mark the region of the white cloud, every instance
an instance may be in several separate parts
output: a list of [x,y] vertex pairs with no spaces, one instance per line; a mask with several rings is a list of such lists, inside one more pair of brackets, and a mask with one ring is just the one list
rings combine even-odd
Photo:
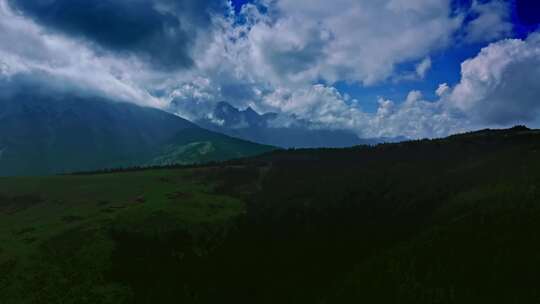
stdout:
[[416,91],[411,91],[408,95],[405,102],[399,105],[389,100],[380,99],[379,104],[379,109],[369,122],[367,128],[373,137],[382,136],[389,137],[403,135],[411,138],[438,137],[446,136],[451,133],[464,131],[468,129],[468,123],[447,109],[444,103],[439,101],[435,102],[426,101],[420,92]]
[[374,136],[386,136],[405,135],[413,138],[426,137],[439,137],[458,132],[486,127],[507,127],[517,124],[538,124],[540,116],[540,49],[540,33],[534,33],[527,40],[509,39],[493,43],[486,47],[475,57],[462,63],[460,82],[452,88],[445,83],[440,85],[436,91],[440,99],[433,101],[425,101],[420,92],[414,91],[410,92],[405,101],[401,105],[385,99],[379,100],[379,108],[376,115],[364,114],[369,116],[368,123],[361,126],[366,134]]
[[472,43],[479,42],[488,42],[507,37],[511,35],[513,26],[509,19],[510,19],[510,11],[508,1],[498,0],[482,3],[476,0],[475,0],[471,8],[471,14],[478,16],[467,25],[466,32],[465,41]]
[[419,63],[416,67],[416,72],[417,76],[421,79],[424,79],[427,73],[431,68],[432,66],[432,62],[430,57],[427,57]]
[[448,84],[446,83],[442,83],[444,84],[440,84],[436,91],[436,95],[440,97],[441,97],[447,94],[450,90],[450,88]]
[[483,49],[477,56],[464,62],[461,71],[461,81],[456,86],[448,97],[448,101],[457,108],[467,113],[476,121],[487,124],[507,125],[515,123],[525,123],[533,121],[538,117],[540,106],[540,33],[534,33],[526,40],[512,39],[504,40],[491,44]]
[[396,65],[425,58],[433,51],[447,46],[451,41],[453,33],[461,26],[463,18],[460,14],[452,17],[450,0],[435,1],[429,0],[388,0],[374,1],[342,0],[331,1],[315,0],[280,0],[273,2],[276,8],[273,17],[254,25],[249,33],[253,57],[263,68],[261,72],[283,82],[311,82],[318,79],[323,79],[331,83],[340,80],[353,81],[369,85],[386,79],[392,76]]
[[329,128],[358,130],[365,120],[366,116],[361,110],[350,105],[351,100],[339,93],[337,89],[319,84],[311,86],[306,88],[290,90],[285,88],[281,88],[264,97],[263,101],[263,105],[270,109],[278,109],[287,113],[294,113],[298,118],[309,121],[315,125],[319,125]]
[[411,138],[436,137],[445,136],[452,133],[468,130],[471,126],[467,119],[463,117],[463,113],[455,112],[448,108],[445,102],[441,101],[432,102],[425,100],[419,91],[413,91],[409,93],[405,101],[398,103],[380,97],[378,110],[374,113],[368,113],[359,108],[356,102],[339,93],[335,88],[321,85],[314,85],[307,89],[288,91],[284,89],[278,90],[264,99],[264,103],[271,108],[285,109],[285,112],[296,113],[298,118],[309,121],[315,126],[337,129],[347,129],[355,131],[360,137],[385,137],[406,136]]
[[485,127],[507,127],[516,124],[533,124],[539,121],[540,111],[540,33],[534,33],[526,40],[512,39],[504,40],[491,44],[483,49],[477,56],[463,62],[460,82],[452,88],[446,83],[440,85],[435,92],[440,98],[434,101],[426,101],[420,92],[412,91],[403,102],[398,103],[381,98],[377,112],[373,114],[363,111],[334,88],[320,85],[313,86],[306,90],[289,91],[281,89],[264,100],[270,106],[292,112],[297,112],[302,117],[323,125],[354,130],[361,136],[370,137],[405,135],[413,138],[445,136],[452,133]]

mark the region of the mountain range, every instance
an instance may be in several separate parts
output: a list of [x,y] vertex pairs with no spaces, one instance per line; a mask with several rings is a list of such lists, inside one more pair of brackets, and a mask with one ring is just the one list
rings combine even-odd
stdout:
[[359,145],[372,145],[387,142],[396,142],[405,140],[406,138],[399,137],[395,138],[359,138],[355,133],[345,130],[317,129],[308,122],[297,118],[294,116],[287,117],[288,122],[287,126],[280,126],[277,120],[281,117],[276,113],[271,113],[259,114],[250,107],[243,110],[237,108],[226,102],[220,102],[215,107],[210,116],[194,121],[199,125],[205,128],[231,136],[263,144],[286,148],[316,148],[325,147],[338,148],[349,147]]
[[23,175],[41,175],[131,167],[177,164],[193,164],[252,156],[271,151],[276,147],[291,148],[331,147],[336,148],[401,141],[405,138],[389,138],[361,139],[354,133],[344,130],[329,130],[313,128],[310,123],[293,116],[287,117],[290,121],[285,128],[276,121],[283,118],[277,113],[259,114],[251,108],[241,110],[226,102],[219,102],[209,117],[191,122],[176,115],[161,110],[113,100],[108,98],[71,93],[67,91],[36,87],[33,83],[27,83],[13,92],[0,94],[0,176]]

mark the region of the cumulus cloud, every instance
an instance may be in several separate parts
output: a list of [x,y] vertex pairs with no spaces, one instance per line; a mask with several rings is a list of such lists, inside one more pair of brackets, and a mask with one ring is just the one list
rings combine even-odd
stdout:
[[264,97],[262,103],[267,107],[271,109],[278,109],[287,113],[293,113],[301,119],[330,128],[356,129],[359,125],[364,115],[364,113],[358,109],[349,105],[349,99],[338,92],[335,88],[318,84],[306,88],[290,90],[290,89],[281,88]]
[[404,102],[398,105],[390,100],[380,99],[378,112],[371,119],[366,127],[372,136],[382,136],[389,137],[399,135],[403,135],[411,138],[438,137],[445,136],[451,133],[466,131],[470,126],[467,121],[462,118],[460,113],[449,111],[444,102],[436,101],[434,102],[425,100],[419,91],[411,91]]
[[436,91],[436,95],[440,97],[441,97],[447,94],[450,90],[450,88],[448,84],[447,83],[443,83],[439,85]]
[[281,0],[273,2],[270,16],[261,22],[256,23],[248,34],[252,49],[252,53],[259,65],[264,67],[264,73],[287,82],[309,82],[319,79],[332,83],[343,79],[368,85],[389,78],[398,64],[423,59],[433,51],[444,47],[450,43],[453,34],[463,22],[463,16],[452,14],[449,0],[436,1],[426,0],[392,0],[370,1],[344,0],[331,1],[315,0]]
[[513,26],[510,20],[510,13],[508,1],[496,0],[484,3],[474,0],[469,13],[475,17],[471,22],[469,22],[465,30],[465,41],[472,43],[479,42],[488,42],[507,37],[511,35]]
[[267,97],[264,102],[274,107],[297,113],[301,116],[319,122],[323,125],[356,130],[359,135],[369,137],[404,135],[412,138],[445,136],[452,133],[485,127],[507,127],[516,124],[525,124],[536,123],[540,114],[540,87],[537,82],[540,77],[540,33],[534,33],[527,40],[509,39],[493,43],[482,49],[480,53],[462,64],[460,82],[451,88],[446,82],[437,88],[436,93],[439,99],[430,101],[425,99],[419,91],[411,91],[404,102],[395,102],[381,97],[377,112],[373,114],[362,111],[354,101],[349,100],[332,87],[317,85],[305,90],[286,91],[280,90]]
[[540,33],[534,33],[527,40],[509,39],[493,43],[486,47],[475,57],[464,62],[461,69],[461,81],[455,87],[452,92],[447,98],[452,105],[468,114],[474,120],[485,124],[508,125],[514,123],[526,123],[534,121],[538,116],[540,108]]
[[451,110],[445,101],[427,101],[419,91],[411,91],[405,101],[397,103],[391,100],[380,98],[378,110],[374,113],[363,111],[356,100],[352,100],[347,96],[340,94],[335,88],[322,85],[315,85],[308,88],[294,91],[278,90],[264,99],[265,104],[278,109],[284,109],[288,112],[296,113],[296,118],[309,121],[314,128],[346,129],[355,131],[361,137],[371,138],[376,137],[386,137],[405,136],[410,138],[437,137],[445,136],[451,133],[464,131],[469,129],[471,125],[462,112]]
[[492,43],[483,49],[474,57],[462,63],[460,81],[453,88],[445,83],[438,86],[436,93],[440,98],[433,101],[424,100],[420,92],[412,91],[403,103],[397,104],[390,100],[380,99],[377,113],[369,119],[369,123],[362,126],[369,134],[383,136],[402,134],[412,137],[436,137],[473,129],[487,127],[507,127],[517,124],[532,124],[537,127],[540,115],[540,86],[538,80],[540,76],[540,33],[534,33],[525,40],[507,39]]

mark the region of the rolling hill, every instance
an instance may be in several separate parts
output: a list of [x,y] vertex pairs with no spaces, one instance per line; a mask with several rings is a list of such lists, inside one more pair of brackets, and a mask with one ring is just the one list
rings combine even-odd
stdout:
[[3,303],[212,303],[220,302],[261,303],[535,303],[539,298],[537,274],[540,270],[540,157],[540,131],[518,127],[507,130],[486,130],[437,139],[339,149],[281,150],[255,157],[210,165],[47,177],[22,177],[0,178],[0,297]]
[[154,165],[198,163],[202,162],[223,160],[254,155],[272,150],[271,147],[255,144],[205,130],[177,116],[155,109],[93,97],[82,97],[74,94],[49,92],[44,92],[33,88],[28,90],[21,90],[9,96],[0,95],[0,176],[19,175],[39,175],[109,168]]

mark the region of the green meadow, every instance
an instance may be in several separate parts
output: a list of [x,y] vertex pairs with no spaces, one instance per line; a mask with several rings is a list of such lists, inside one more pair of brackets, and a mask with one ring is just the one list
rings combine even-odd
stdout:
[[515,128],[510,130],[475,132],[447,138],[341,149],[296,150],[278,151],[251,158],[191,167],[174,167],[42,177],[0,178],[0,303],[212,303],[221,302],[254,303],[535,303],[540,300],[540,288],[537,277],[540,269],[540,138],[537,131]]

